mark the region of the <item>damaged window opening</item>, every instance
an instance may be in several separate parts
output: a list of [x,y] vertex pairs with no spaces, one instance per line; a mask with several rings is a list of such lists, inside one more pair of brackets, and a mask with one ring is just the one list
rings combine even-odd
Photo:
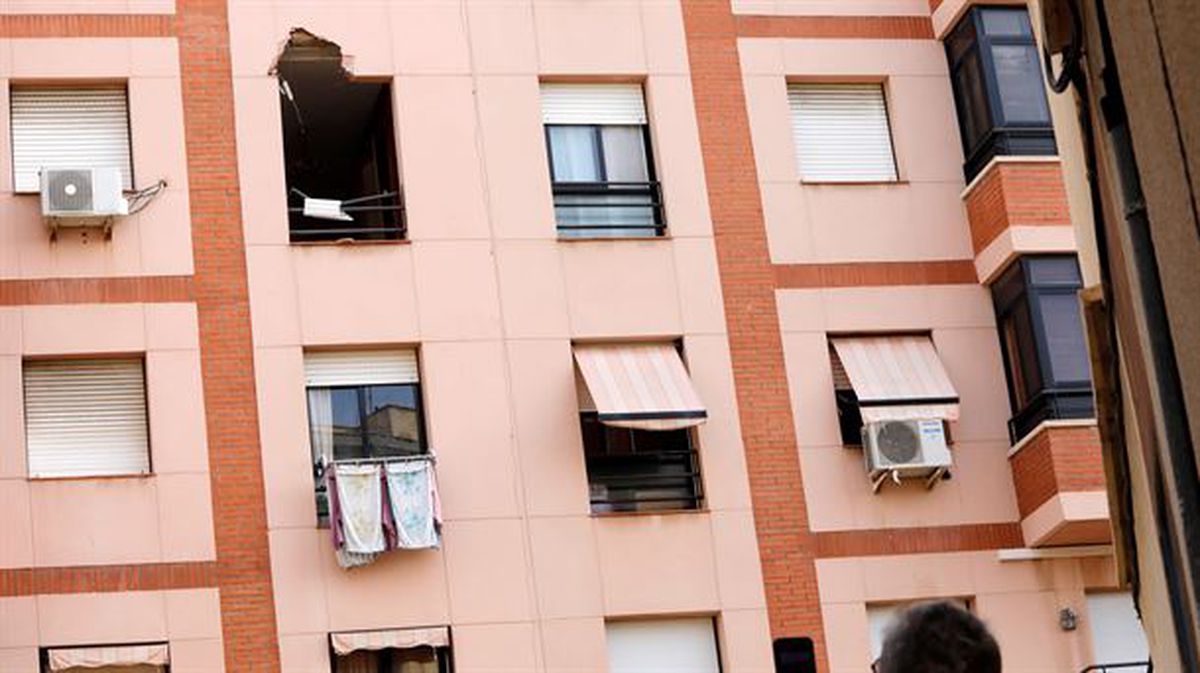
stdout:
[[273,72],[278,77],[284,141],[290,236],[292,242],[355,240],[393,240],[405,238],[404,206],[393,124],[391,82],[355,80],[343,66],[341,47],[299,29],[293,30]]

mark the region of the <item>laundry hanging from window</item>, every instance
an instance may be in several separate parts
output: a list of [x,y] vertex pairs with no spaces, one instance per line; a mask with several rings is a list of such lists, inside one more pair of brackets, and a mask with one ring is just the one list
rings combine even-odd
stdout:
[[308,241],[351,239],[379,240],[403,238],[405,231],[402,185],[396,153],[391,84],[387,81],[356,79],[343,67],[343,55],[339,46],[299,29],[293,31],[273,70],[279,82],[291,240]]

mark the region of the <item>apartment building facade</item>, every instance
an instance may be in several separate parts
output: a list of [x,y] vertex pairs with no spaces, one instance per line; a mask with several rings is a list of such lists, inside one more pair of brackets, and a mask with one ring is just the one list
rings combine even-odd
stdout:
[[[957,1],[396,0],[330,3],[294,0],[0,0],[0,147],[0,493],[9,510],[0,533],[0,671],[809,671],[867,671],[892,614],[911,601],[955,599],[995,630],[1009,671],[1070,671],[1142,655],[1133,608],[1117,583],[1076,293],[1082,285],[1071,218],[1089,218],[1083,174],[1059,157],[1078,151],[1078,133],[1041,85],[1033,24],[1022,6]],[[887,463],[885,426],[927,437]],[[76,196],[125,195],[113,212]]]

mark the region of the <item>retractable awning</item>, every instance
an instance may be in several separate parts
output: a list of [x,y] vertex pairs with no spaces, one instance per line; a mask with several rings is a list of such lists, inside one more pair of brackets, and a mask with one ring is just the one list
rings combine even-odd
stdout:
[[680,356],[673,343],[656,344],[591,344],[574,346],[574,356],[588,394],[601,422],[610,426],[649,430],[669,430],[695,426],[705,422],[708,413],[696,392]]
[[165,666],[169,664],[169,652],[167,644],[154,644],[150,645],[139,645],[52,649],[48,651],[49,671],[56,672],[74,668],[89,668],[139,666]]
[[331,643],[336,654],[345,655],[358,650],[402,649],[426,646],[431,647],[449,647],[449,631],[447,627],[421,628],[331,633]]
[[959,413],[959,397],[929,337],[922,335],[837,337],[830,339],[858,400],[863,423],[871,423],[890,420],[940,419],[957,420]]

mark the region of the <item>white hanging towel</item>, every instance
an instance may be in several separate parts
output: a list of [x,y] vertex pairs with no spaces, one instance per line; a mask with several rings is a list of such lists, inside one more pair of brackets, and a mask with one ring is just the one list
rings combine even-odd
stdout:
[[400,549],[424,549],[439,547],[440,541],[437,526],[436,497],[432,462],[425,460],[407,460],[388,463],[386,468],[389,496],[396,532],[396,547]]
[[335,463],[337,492],[339,500],[342,531],[344,538],[344,550],[352,554],[376,554],[386,550],[386,540],[383,523],[383,497],[379,464],[360,465]]

